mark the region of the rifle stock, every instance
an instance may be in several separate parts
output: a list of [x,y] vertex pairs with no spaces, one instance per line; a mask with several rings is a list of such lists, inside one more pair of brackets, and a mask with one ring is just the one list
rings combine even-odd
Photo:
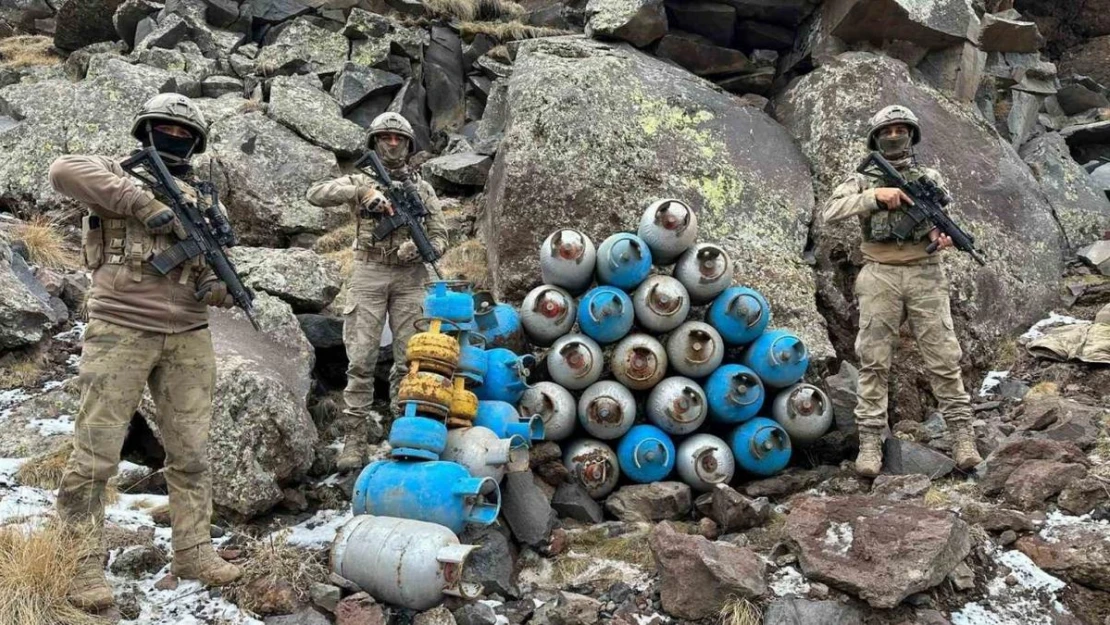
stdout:
[[[186,238],[153,258],[150,263],[161,275],[165,275],[184,262],[202,255],[218,278],[227,285],[228,293],[256,330],[261,330],[254,314],[253,303],[254,295],[243,283],[233,265],[224,252],[223,246],[235,245],[235,237],[227,220],[219,210],[214,185],[207,190],[214,203],[202,213],[195,203],[188,200],[154,148],[147,146],[121,163],[123,169],[170,199],[170,206],[186,233]],[[195,293],[198,300],[206,296],[206,290]],[[150,174],[149,178],[138,172],[140,168]]]

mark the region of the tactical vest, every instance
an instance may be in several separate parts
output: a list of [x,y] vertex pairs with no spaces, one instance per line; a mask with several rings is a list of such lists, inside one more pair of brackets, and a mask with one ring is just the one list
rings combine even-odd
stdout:
[[[403,226],[395,230],[386,238],[380,241],[374,241],[373,234],[380,222],[382,213],[376,213],[369,217],[364,217],[357,212],[355,221],[356,229],[353,247],[354,251],[376,252],[382,255],[378,260],[395,258],[397,248],[410,238],[408,226]],[[419,194],[422,178],[418,173],[414,173],[410,177]],[[427,216],[417,219],[426,228]],[[427,204],[428,199],[421,193],[419,198]],[[417,260],[413,264],[423,261]]]
[[[880,243],[898,242],[892,231],[894,226],[908,216],[903,209],[889,210],[880,205],[880,210],[874,211],[867,215],[861,217],[862,233],[865,241]],[[913,231],[910,238],[904,241],[917,242],[925,240],[929,232],[935,227],[927,220],[923,220]],[[905,179],[909,182],[917,180],[925,176],[924,168],[912,167],[902,172]],[[868,189],[884,187],[883,182],[869,177]]]
[[[103,264],[129,265],[132,281],[139,282],[143,279],[144,271],[151,258],[176,244],[180,239],[172,232],[165,234],[151,234],[142,222],[133,217],[110,219],[91,213],[82,218],[82,249],[84,266],[93,272]],[[204,258],[199,256],[180,265],[179,283],[186,284],[192,277],[193,271],[203,266]],[[202,213],[205,209],[205,196],[198,194],[193,187],[179,180],[179,185],[185,194],[196,198]],[[170,198],[154,192],[156,199],[170,206]]]

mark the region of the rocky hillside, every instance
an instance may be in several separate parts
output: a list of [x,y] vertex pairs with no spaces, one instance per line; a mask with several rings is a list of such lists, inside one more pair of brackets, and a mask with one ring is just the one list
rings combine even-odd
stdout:
[[[442,268],[514,303],[539,282],[536,248],[557,227],[575,227],[595,238],[634,228],[644,207],[660,197],[680,197],[698,211],[704,237],[723,244],[735,262],[737,282],[760,289],[774,305],[774,324],[798,330],[815,356],[808,380],[826,387],[836,404],[837,428],[796,458],[787,473],[696,497],[681,483],[623,487],[600,506],[567,482],[556,443],[546,443],[505,479],[504,522],[463,539],[482,546],[471,571],[486,586],[487,601],[414,616],[420,622],[573,624],[674,622],[801,623],[1105,624],[1110,610],[1110,402],[1104,365],[1038,360],[1024,346],[1052,325],[1087,323],[1110,298],[1110,199],[1110,2],[1025,0],[525,0],[0,0],[0,498],[0,524],[46,513],[76,411],[75,375],[88,277],[76,263],[82,208],[51,190],[47,166],[63,153],[128,154],[131,115],[151,95],[172,91],[194,97],[211,125],[209,149],[195,164],[216,182],[243,244],[232,257],[259,297],[262,341],[238,313],[214,313],[212,329],[220,366],[210,454],[224,554],[253,563],[251,585],[218,601],[195,588],[159,582],[168,532],[145,508],[162,502],[161,451],[147,401],[139,408],[126,449],[132,471],[108,520],[148,538],[119,544],[141,566],[113,570],[112,584],[136,598],[127,616],[145,623],[177,622],[186,616],[233,623],[409,622],[413,613],[375,603],[298,560],[326,562],[326,545],[349,510],[350,480],[334,474],[336,408],[346,366],[340,321],[352,231],[343,210],[314,207],[304,199],[310,184],[349,171],[375,115],[396,110],[414,123],[421,171],[445,200],[453,247]],[[895,360],[887,473],[872,483],[852,474],[856,317],[852,284],[861,260],[856,223],[825,225],[816,216],[831,190],[863,157],[868,116],[892,102],[910,106],[923,121],[919,159],[945,173],[953,194],[952,216],[978,239],[988,265],[948,252],[952,302],[985,465],[965,477],[942,456],[951,446],[910,340]],[[258,536],[280,536],[287,558],[268,561]]]

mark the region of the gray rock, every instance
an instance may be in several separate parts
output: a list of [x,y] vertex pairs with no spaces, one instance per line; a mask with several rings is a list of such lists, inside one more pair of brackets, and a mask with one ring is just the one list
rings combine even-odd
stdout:
[[273,80],[268,114],[312,143],[348,158],[359,156],[365,145],[363,128],[343,117],[339,105],[325,92],[315,86],[311,80],[303,77],[278,77]]
[[1079,516],[1091,513],[1098,505],[1110,499],[1110,493],[1105,483],[1097,477],[1087,476],[1066,486],[1060,493],[1058,499],[1058,505],[1062,509]]
[[[221,198],[227,207],[237,234],[245,245],[280,246],[285,236],[307,233],[321,234],[332,229],[347,219],[346,207],[322,208],[312,206],[305,198],[305,192],[315,182],[340,176],[334,154],[305,142],[285,127],[258,111],[229,117],[211,125],[209,150],[202,156],[215,158],[219,181],[226,181],[221,187]],[[198,158],[196,163],[201,171],[206,171],[208,158]]]
[[1006,441],[989,455],[978,469],[980,476],[980,487],[983,493],[989,496],[999,494],[1004,488],[1014,471],[1025,463],[1036,460],[1045,460],[1067,464],[1078,464],[1087,465],[1088,460],[1081,450],[1072,443],[1041,439],[1017,439]]
[[317,26],[309,18],[302,17],[296,19],[282,30],[274,42],[262,48],[257,58],[259,70],[268,75],[279,74],[299,74],[303,73],[330,74],[338,72],[346,61],[348,52],[348,40],[342,35]]
[[723,604],[732,596],[749,599],[761,596],[767,592],[764,562],[747,547],[741,547],[722,542],[712,542],[703,537],[679,533],[668,521],[656,526],[651,534],[649,542],[660,576],[660,597],[663,610],[672,616],[693,620],[717,616]]
[[125,0],[117,8],[113,16],[113,24],[117,34],[126,44],[128,48],[134,48],[137,25],[145,18],[155,13],[163,8],[164,4],[155,0]]
[[113,21],[113,15],[123,0],[65,0],[59,5],[55,20],[54,45],[61,50],[75,50],[96,42],[114,40],[117,35]]
[[1055,529],[1050,540],[1038,535],[1025,536],[1017,540],[1015,547],[1029,557],[1037,566],[1054,575],[1070,581],[1100,590],[1110,590],[1110,542],[1106,538],[1104,528],[1088,523],[1066,524]]
[[429,149],[431,145],[430,130],[426,114],[426,92],[421,82],[415,79],[408,79],[397,93],[386,110],[399,113],[405,117],[413,127],[414,135],[414,146],[417,151]]
[[[478,122],[478,139],[488,139],[499,136],[504,131],[508,113],[508,80],[494,80],[491,84],[482,119]],[[1107,172],[1110,173],[1110,167]]]
[[236,78],[228,76],[221,76],[220,75],[207,77],[202,83],[202,93],[205,98],[218,98],[226,94],[238,94],[241,98],[243,91],[243,82]]
[[759,49],[784,50],[792,47],[795,39],[795,33],[793,29],[772,24],[746,20],[741,20],[736,23],[735,32],[736,41],[745,49]]
[[786,524],[786,532],[797,549],[799,563],[806,577],[856,595],[876,608],[893,608],[909,595],[937,586],[971,551],[968,525],[952,514],[909,504],[895,504],[883,499],[859,496],[845,497],[806,497],[795,500]]
[[646,521],[655,522],[666,520],[679,520],[689,516],[692,505],[692,496],[690,486],[680,482],[656,482],[647,484],[634,484],[621,487],[606,499],[605,507],[608,512],[623,521],[630,522]]
[[538,608],[529,622],[538,625],[593,625],[598,622],[599,614],[602,608],[602,603],[597,600],[587,596],[564,591],[560,591],[554,601],[548,601]]
[[[209,320],[218,367],[208,452],[209,467],[213,483],[213,500],[215,504],[243,517],[249,517],[265,512],[284,499],[282,487],[291,481],[302,477],[311,465],[318,436],[313,421],[306,408],[307,396],[313,383],[311,373],[316,358],[288,304],[261,291],[255,299],[256,317],[263,330],[261,334],[254,330],[239,309],[214,310]],[[139,409],[158,435],[152,418],[154,406],[148,395]]]
[[271,23],[277,23],[284,22],[292,18],[311,12],[314,4],[310,1],[292,0],[252,0],[252,13],[254,18],[262,22]]
[[[495,290],[505,299],[521,298],[538,280],[536,249],[549,232],[571,222],[599,242],[615,230],[634,228],[639,212],[656,197],[681,196],[698,212],[702,237],[721,243],[733,258],[737,280],[758,289],[776,304],[776,322],[800,331],[814,359],[831,354],[823,322],[814,305],[812,272],[797,262],[806,245],[806,223],[813,209],[809,166],[787,133],[761,111],[738,105],[734,96],[721,92],[683,70],[627,48],[569,37],[529,40],[520,46],[507,96],[508,122],[486,189],[485,231],[501,243],[487,250]],[[497,95],[496,82],[487,105],[487,117]],[[479,136],[488,137],[484,120]]]
[[922,474],[931,479],[937,479],[946,475],[955,469],[955,462],[949,457],[924,445],[912,441],[904,440],[891,436],[886,439],[883,444],[883,471],[890,474],[899,475]]
[[1013,90],[1011,94],[1011,105],[1009,114],[1006,120],[1006,127],[1009,133],[1011,143],[1015,149],[1020,149],[1031,135],[1036,126],[1042,98],[1036,94]]
[[819,0],[726,0],[730,5],[735,6],[738,18],[755,20],[789,26],[797,26],[820,4]]
[[672,32],[663,37],[656,49],[657,56],[671,60],[695,74],[706,76],[745,72],[753,68],[746,55],[737,50],[715,46],[695,36]]
[[836,601],[814,601],[806,599],[777,599],[766,606],[763,615],[763,625],[822,625],[835,623],[839,625],[862,625],[864,621],[859,609],[854,606]]
[[371,97],[354,108],[350,113],[346,115],[346,119],[355,123],[364,129],[368,129],[376,117],[382,113],[387,111],[395,98],[394,94],[383,93],[383,94]]
[[424,56],[424,86],[428,96],[427,103],[430,114],[430,129],[432,133],[457,131],[465,122],[465,111],[463,57],[461,41],[453,29],[437,26],[432,28],[430,44]]
[[987,14],[982,17],[981,29],[979,34],[980,48],[985,51],[1012,52],[1036,52],[1045,44],[1045,39],[1041,36],[1036,23],[1007,17],[1000,14]]
[[1038,526],[1031,515],[1019,511],[977,502],[969,502],[961,509],[961,517],[969,523],[982,526],[986,531],[993,532],[1013,531],[1028,532],[1034,531]]
[[1098,240],[1081,250],[1078,254],[1079,258],[1097,270],[1103,275],[1110,275],[1110,241],[1102,240]]
[[203,0],[207,6],[206,15],[208,23],[221,28],[249,27],[250,21],[253,15],[253,5],[251,1],[229,0]]
[[485,603],[467,603],[453,612],[454,619],[458,625],[496,625],[498,616],[491,606]]
[[825,388],[832,404],[832,408],[837,429],[842,431],[851,436],[855,436],[857,431],[854,412],[858,399],[857,392],[859,380],[859,373],[855,366],[847,361],[841,361],[840,367],[837,374],[825,378]]
[[715,522],[723,533],[739,532],[762,525],[769,520],[773,508],[765,497],[754,499],[746,497],[725,484],[720,484],[710,492],[699,496],[696,503],[698,510]]
[[1101,93],[1092,90],[1082,84],[1074,83],[1062,87],[1056,94],[1056,99],[1063,113],[1070,116],[1079,114],[1095,108],[1110,107],[1110,101]]
[[344,323],[342,319],[316,314],[299,314],[297,318],[309,342],[317,349],[327,349],[340,347],[344,345],[342,332]]
[[[969,109],[951,106],[932,89],[915,84],[906,65],[881,55],[854,52],[843,54],[796,81],[776,102],[775,114],[798,139],[801,148],[810,158],[817,176],[817,194],[822,203],[856,166],[864,154],[865,121],[887,102],[899,101],[914,110],[919,119],[929,120],[916,153],[920,161],[942,172],[959,206],[953,209],[956,222],[977,237],[977,245],[984,248],[990,267],[982,270],[963,254],[949,254],[947,268],[954,291],[975,294],[952,302],[953,314],[962,321],[955,327],[965,353],[985,367],[1000,342],[1055,302],[1063,241],[1049,205],[1027,166]],[[844,275],[844,259],[859,263],[860,225],[849,220],[832,225],[819,221],[814,226],[816,273],[823,316],[849,349],[857,327],[854,311],[856,297]],[[837,115],[827,114],[835,99]],[[851,145],[856,147],[849,155],[842,147]],[[990,162],[989,172],[976,164]]]
[[964,102],[971,102],[979,89],[988,56],[989,55],[970,43],[964,43],[939,50],[931,51],[917,64],[917,68],[932,85],[941,90]]
[[339,104],[344,114],[348,114],[362,103],[372,98],[386,98],[386,104],[390,101],[394,93],[400,88],[404,81],[401,77],[391,73],[351,63],[346,63],[334,82],[331,91],[331,95]]
[[426,179],[438,190],[448,190],[454,187],[481,187],[485,185],[493,160],[490,156],[473,152],[463,152],[439,157],[427,161],[422,167],[422,172]]
[[593,500],[581,485],[573,481],[566,481],[558,486],[552,498],[551,506],[560,517],[573,519],[586,524],[597,524],[603,521],[604,515],[600,504]]
[[350,11],[343,33],[348,39],[367,39],[380,38],[393,30],[396,22],[388,17],[356,7]]
[[295,312],[318,312],[327,306],[339,292],[342,280],[338,266],[331,260],[306,249],[276,249],[240,246],[231,248],[229,255],[245,284],[253,289],[263,291],[280,298],[290,304]]
[[83,80],[86,76],[89,64],[93,57],[99,55],[121,55],[125,49],[121,42],[112,42],[101,42],[95,43],[70,53],[66,59],[64,66],[66,75],[73,81]]
[[665,3],[670,17],[669,26],[674,28],[704,36],[717,46],[730,47],[733,43],[737,9],[728,3],[695,1],[673,1]]
[[456,622],[451,612],[444,606],[437,607],[426,611],[416,615],[413,619],[413,625],[455,625]]
[[140,579],[157,572],[165,566],[169,560],[167,556],[159,547],[151,546],[139,546],[128,548],[114,558],[110,567],[112,573],[134,579]]
[[496,593],[505,596],[517,596],[514,581],[514,549],[504,531],[496,527],[492,526],[480,528],[470,527],[460,535],[460,541],[464,544],[478,545],[479,548],[470,553],[464,572],[464,579],[469,582],[481,583],[486,594]]
[[894,476],[884,475],[877,476],[872,484],[871,494],[893,500],[898,501],[923,497],[932,484],[928,476],[921,474],[911,474]]
[[555,512],[551,507],[548,499],[537,486],[530,470],[507,473],[502,483],[502,501],[501,512],[517,541],[532,546],[538,546],[546,543],[557,520]]
[[1015,414],[1014,425],[1022,435],[1071,443],[1083,450],[1088,451],[1094,447],[1100,434],[1100,424],[1106,412],[1101,409],[1056,396],[1036,397],[1023,404]]
[[586,6],[586,15],[588,20],[585,27],[585,32],[588,37],[614,38],[623,40],[639,47],[644,47],[660,38],[667,32],[668,24],[663,0],[589,0]]
[[43,339],[46,333],[65,319],[51,306],[51,296],[35,278],[21,256],[14,254],[6,241],[0,237],[0,351],[34,345]]
[[271,616],[265,617],[263,621],[264,625],[330,625],[329,619],[311,607],[309,606],[303,606],[299,610],[292,614],[277,616]]
[[925,47],[934,48],[961,44],[965,41],[974,41],[980,26],[980,20],[969,3],[962,0],[939,0],[924,7],[913,0],[894,0],[888,3],[883,0],[831,0],[822,7],[823,26],[830,34],[847,42],[872,40],[875,33],[882,32],[885,38],[906,41]]

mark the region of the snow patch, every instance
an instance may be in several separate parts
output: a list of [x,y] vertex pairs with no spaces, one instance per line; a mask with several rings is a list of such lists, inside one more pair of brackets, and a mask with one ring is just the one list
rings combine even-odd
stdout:
[[832,522],[828,527],[823,541],[824,545],[832,550],[839,555],[845,556],[851,547],[854,539],[852,527],[849,523],[840,523]]
[[15,475],[21,466],[26,460],[26,458],[0,458],[0,486],[12,487],[16,486]]
[[0,422],[6,420],[10,414],[11,408],[25,401],[31,397],[23,388],[16,388],[14,389],[0,391]]
[[991,371],[987,373],[981,385],[979,392],[979,397],[987,397],[993,394],[993,389],[997,387],[1001,382],[1009,376],[1010,371]]
[[78,343],[82,338],[87,325],[85,322],[76,322],[72,327],[67,330],[57,334],[52,337],[56,340],[72,343]]
[[29,429],[37,429],[38,433],[43,436],[51,436],[65,434],[73,434],[75,426],[73,415],[60,415],[59,417],[51,419],[31,419],[24,428]]
[[[1056,593],[1065,587],[1065,583],[1042,570],[1025,555],[1015,550],[1001,552],[1000,548],[991,545],[988,552],[1001,566],[994,578],[988,582],[986,596],[978,601],[969,603],[951,615],[951,625],[1024,625],[1030,623],[1053,623],[1055,614],[1068,614],[1068,610],[1057,600]],[[1010,576],[1017,582],[1010,585],[1006,580]]]
[[496,614],[497,608],[503,605],[502,602],[491,600],[480,600],[477,602],[488,606],[495,611],[496,620],[494,625],[509,625],[510,623],[509,619],[505,616],[500,614]]
[[788,566],[774,572],[771,577],[770,588],[777,597],[797,596],[802,597],[806,596],[810,590],[810,586],[803,575],[794,567]]
[[1102,520],[1093,520],[1089,514],[1081,516],[1073,516],[1064,514],[1057,510],[1048,513],[1044,524],[1039,534],[1041,538],[1050,543],[1059,542],[1061,536],[1073,528],[1080,526],[1102,532],[1110,541],[1110,521]]
[[30,521],[44,516],[53,510],[54,498],[50,492],[41,489],[23,486],[19,486],[6,494],[0,501],[0,525],[25,520]]
[[1048,318],[1038,321],[1019,337],[1020,341],[1028,342],[1044,336],[1046,330],[1056,327],[1081,323],[1089,323],[1089,322],[1069,316],[1059,314],[1053,311]]
[[305,548],[325,548],[333,542],[338,531],[354,515],[350,509],[342,510],[326,509],[317,511],[313,516],[298,525],[275,532],[288,532],[285,544]]

